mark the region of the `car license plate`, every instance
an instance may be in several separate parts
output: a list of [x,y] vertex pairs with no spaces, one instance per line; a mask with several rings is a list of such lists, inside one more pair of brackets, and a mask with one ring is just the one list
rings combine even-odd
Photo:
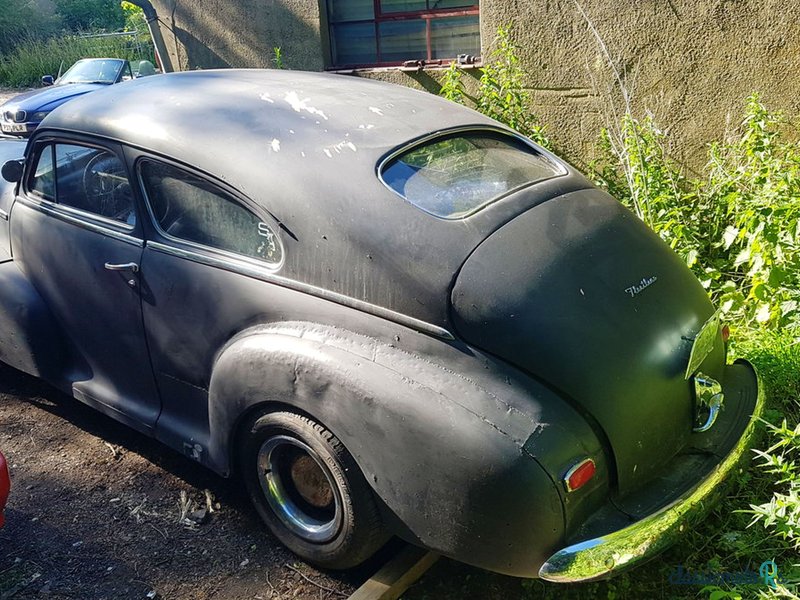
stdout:
[[23,133],[27,131],[27,126],[24,124],[18,124],[0,123],[0,128],[3,132],[16,133]]
[[713,350],[719,334],[720,326],[720,315],[718,310],[702,327],[694,340],[686,372],[685,377],[688,380],[700,366],[705,359]]

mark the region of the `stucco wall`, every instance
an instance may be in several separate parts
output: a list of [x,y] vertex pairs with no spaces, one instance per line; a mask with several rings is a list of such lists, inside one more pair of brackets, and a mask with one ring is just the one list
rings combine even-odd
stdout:
[[[663,126],[669,128],[675,155],[698,167],[705,160],[705,143],[722,135],[728,118],[738,121],[745,97],[752,91],[762,91],[768,104],[792,114],[800,113],[800,3],[767,0],[581,0],[583,8],[606,45],[616,69],[624,76],[636,111],[651,110]],[[612,69],[574,0],[481,0],[481,28],[484,57],[499,24],[513,24],[534,101],[532,107],[548,128],[550,134],[569,155],[581,163],[590,156],[600,129],[622,102]],[[227,66],[270,67],[274,46],[282,47],[286,67],[320,71],[327,63],[326,27],[320,25],[325,0],[157,0],[154,4],[164,22],[164,34],[174,59],[184,68]],[[436,90],[438,73],[434,70],[416,74],[385,70],[363,75]]]

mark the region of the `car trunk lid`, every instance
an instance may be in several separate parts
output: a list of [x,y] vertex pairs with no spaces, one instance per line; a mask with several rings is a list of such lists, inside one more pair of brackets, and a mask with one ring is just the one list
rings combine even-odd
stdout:
[[455,282],[451,298],[455,328],[465,340],[512,363],[558,389],[576,405],[606,441],[616,467],[618,491],[624,495],[651,479],[688,441],[693,423],[693,397],[690,382],[684,378],[694,336],[714,311],[706,293],[684,263],[634,215],[601,190],[574,192],[546,201],[511,220],[486,239],[465,262]]

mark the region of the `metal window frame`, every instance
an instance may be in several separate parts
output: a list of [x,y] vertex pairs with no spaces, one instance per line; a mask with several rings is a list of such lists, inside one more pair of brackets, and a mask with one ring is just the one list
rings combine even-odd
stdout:
[[[411,58],[407,60],[417,60],[424,64],[440,65],[447,64],[456,59],[455,55],[449,59],[432,58],[431,31],[431,22],[437,19],[464,16],[480,16],[479,2],[475,0],[474,4],[461,8],[427,9],[423,10],[385,13],[381,10],[381,0],[373,0],[373,17],[369,19],[354,19],[335,21],[328,14],[329,43],[331,47],[331,70],[381,67],[403,66],[406,61],[381,61],[381,45],[380,24],[395,21],[424,21],[426,38],[426,57],[422,59]],[[348,24],[368,24],[374,24],[376,48],[376,62],[368,63],[340,63],[336,61],[334,52],[335,38],[333,31],[337,25]],[[326,11],[329,5],[326,1]],[[429,5],[431,0],[426,0]]]

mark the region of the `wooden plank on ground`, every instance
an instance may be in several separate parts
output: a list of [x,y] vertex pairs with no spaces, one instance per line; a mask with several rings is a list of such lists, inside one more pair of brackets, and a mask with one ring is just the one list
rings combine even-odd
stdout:
[[402,550],[350,596],[347,600],[396,600],[435,563],[439,556],[438,554],[409,545]]

